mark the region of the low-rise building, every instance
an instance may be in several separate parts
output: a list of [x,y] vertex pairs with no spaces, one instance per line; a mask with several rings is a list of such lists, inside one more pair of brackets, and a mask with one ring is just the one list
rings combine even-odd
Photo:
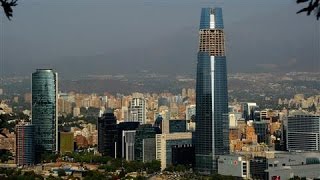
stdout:
[[238,155],[223,155],[219,157],[218,162],[218,174],[229,176],[239,177],[241,178],[245,178],[245,179],[249,178],[249,161],[245,159],[245,157]]
[[320,177],[320,153],[276,153],[274,158],[271,158],[267,160],[268,167],[265,172],[267,172],[267,178],[271,180],[272,179],[276,177],[280,177],[280,179],[289,179],[294,177],[295,176],[303,177],[311,179],[318,178]]
[[161,134],[157,134],[156,137],[156,159],[161,161],[161,169],[164,170],[167,166],[172,164],[172,148],[173,146],[190,145],[192,144],[192,133],[188,132],[184,132],[186,133],[179,133]]

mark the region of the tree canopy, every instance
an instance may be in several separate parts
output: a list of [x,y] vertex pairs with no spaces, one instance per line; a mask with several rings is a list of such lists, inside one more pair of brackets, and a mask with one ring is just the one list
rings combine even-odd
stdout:
[[320,0],[297,0],[297,3],[300,4],[309,4],[297,12],[297,14],[305,12],[307,15],[308,16],[312,14],[310,13],[314,13],[316,16],[318,21],[320,17]]

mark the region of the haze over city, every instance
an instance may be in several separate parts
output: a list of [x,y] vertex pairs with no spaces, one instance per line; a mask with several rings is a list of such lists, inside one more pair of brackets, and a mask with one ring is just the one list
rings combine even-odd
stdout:
[[252,0],[238,1],[234,0],[222,1],[210,1],[206,0],[194,1],[189,0],[183,1],[154,0],[136,1],[102,1],[98,0],[88,1],[40,1],[32,0],[30,1],[19,1],[19,5],[15,9],[13,21],[8,21],[5,17],[1,18],[0,34],[1,44],[1,75],[8,75],[12,74],[27,75],[36,68],[53,68],[66,77],[76,77],[80,75],[97,74],[130,74],[145,70],[152,72],[164,74],[195,74],[198,37],[197,33],[199,17],[201,7],[219,6],[224,9],[225,28],[227,41],[228,69],[229,73],[238,72],[260,72],[319,71],[320,62],[319,45],[319,22],[306,16],[294,14],[302,7],[290,0],[281,1],[277,0],[259,1]]

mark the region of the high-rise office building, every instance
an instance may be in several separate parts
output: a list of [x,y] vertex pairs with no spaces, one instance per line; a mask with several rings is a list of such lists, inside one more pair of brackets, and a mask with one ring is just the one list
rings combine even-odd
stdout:
[[29,124],[30,125],[17,125],[16,128],[16,163],[18,166],[21,165],[33,165],[35,162],[35,158],[34,135],[34,126]]
[[257,136],[257,142],[260,143],[264,143],[269,144],[269,138],[270,132],[269,125],[269,121],[265,121],[266,120],[262,121],[254,121],[252,124],[254,128],[255,132],[255,133]]
[[122,158],[127,160],[128,161],[133,161],[135,156],[135,152],[134,150],[135,144],[135,140],[136,130],[124,130],[126,131],[122,131],[122,137],[121,135],[122,141]]
[[205,174],[217,173],[217,159],[220,155],[229,154],[229,140],[228,133],[229,129],[228,112],[227,72],[225,50],[225,41],[224,28],[221,8],[203,8],[201,12],[200,28],[199,33],[199,45],[197,67],[196,94],[196,129],[193,135],[193,142],[195,149],[195,170],[200,173]]
[[[135,138],[135,160],[139,160],[144,162],[148,160],[152,160],[152,154],[154,157],[153,159],[155,159],[155,144],[156,129],[150,124],[143,124],[145,125],[141,125],[137,128]],[[149,152],[150,152],[151,155],[147,155],[146,150]],[[148,150],[152,149],[154,150],[153,154],[151,151]],[[153,140],[153,141],[151,140],[152,138]]]
[[246,102],[241,104],[243,113],[243,117],[246,121],[250,120],[254,120],[254,111],[257,107],[257,104],[255,103],[250,102]]
[[103,115],[103,116],[98,119],[98,150],[102,155],[106,155],[111,157],[115,157],[116,151],[116,144],[118,131],[117,128],[117,122],[116,118],[112,112],[108,112],[104,114]]
[[287,135],[287,150],[292,151],[320,151],[320,116],[308,115],[296,115],[294,116],[289,116],[288,118]]
[[58,74],[51,69],[37,69],[37,71],[32,74],[32,123],[35,127],[35,146],[37,154],[41,154],[45,152],[49,153],[58,152],[58,124],[57,105],[58,93],[57,95],[58,87]]
[[[139,126],[139,122],[122,122],[117,125],[117,134],[116,151],[116,155],[114,155],[118,158],[125,158],[132,159],[132,153],[134,153],[134,140],[136,140],[131,138],[133,137],[135,138],[135,131]],[[130,156],[126,156],[127,151]],[[128,144],[125,143],[128,142]]]
[[145,124],[146,122],[146,101],[142,94],[138,93],[134,93],[133,96],[133,97],[129,104],[129,120],[125,120],[128,121],[134,122],[138,122],[141,124]]

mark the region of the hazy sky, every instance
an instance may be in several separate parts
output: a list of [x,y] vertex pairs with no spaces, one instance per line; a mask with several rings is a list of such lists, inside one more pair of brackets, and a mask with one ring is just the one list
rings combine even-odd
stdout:
[[143,69],[163,73],[192,73],[196,71],[196,58],[198,39],[198,31],[201,7],[212,7],[219,6],[223,8],[223,12],[227,42],[227,56],[229,72],[268,71],[320,71],[320,21],[316,21],[316,17],[308,17],[294,14],[300,7],[292,0],[220,0],[216,1],[202,0],[86,0],[19,0],[18,6],[14,8],[14,16],[11,22],[7,20],[1,10],[0,15],[1,75],[15,74],[30,74],[34,69],[47,67],[54,68],[65,75],[86,74],[132,73]]

